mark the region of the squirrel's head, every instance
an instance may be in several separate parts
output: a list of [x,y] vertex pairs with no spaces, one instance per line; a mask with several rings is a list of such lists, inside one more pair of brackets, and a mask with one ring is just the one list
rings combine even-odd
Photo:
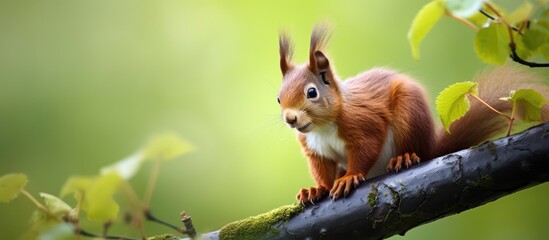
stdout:
[[291,61],[293,50],[291,42],[287,34],[281,33],[279,36],[280,66],[283,76],[282,85],[278,97],[278,101],[281,107],[283,119],[289,127],[294,128],[300,132],[305,133],[313,131],[317,127],[331,123],[335,120],[340,109],[342,100],[337,78],[329,60],[323,52],[323,49],[329,39],[326,25],[317,25],[313,30],[311,37],[311,42],[309,54],[309,61],[301,65],[294,65]]

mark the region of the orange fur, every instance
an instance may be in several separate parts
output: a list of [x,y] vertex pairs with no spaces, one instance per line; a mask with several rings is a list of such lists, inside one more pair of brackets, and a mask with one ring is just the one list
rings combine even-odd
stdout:
[[[476,145],[494,136],[503,132],[507,129],[508,123],[507,119],[498,115],[474,99],[471,99],[471,105],[470,109],[466,115],[452,124],[449,133],[442,128],[438,131],[432,156],[430,157],[435,157],[463,149],[464,148]],[[543,94],[545,98],[549,98],[549,87],[542,83],[542,78],[536,74],[521,67],[511,66],[507,66],[485,71],[475,78],[478,83],[478,96],[496,109],[502,112],[511,112],[512,106],[509,102],[500,100],[499,98],[508,96],[511,90],[524,89],[532,88]],[[542,110],[542,121],[549,121],[549,105],[545,104]]]
[[[280,104],[286,123],[291,127],[297,129],[297,137],[308,160],[311,174],[318,186],[300,190],[297,197],[300,202],[313,202],[318,200],[329,191],[331,196],[335,198],[347,195],[364,178],[379,175],[379,166],[398,170],[403,164],[407,166],[422,159],[428,159],[475,145],[506,129],[506,119],[498,116],[477,102],[472,100],[471,109],[466,115],[451,126],[451,135],[442,129],[436,133],[424,89],[412,78],[388,69],[376,68],[365,72],[343,82],[338,79],[333,65],[323,52],[328,40],[326,26],[316,26],[313,30],[309,52],[309,62],[295,67],[291,62],[291,44],[287,35],[280,35],[280,57],[283,80],[279,95]],[[534,88],[549,97],[549,89],[537,81],[538,77],[529,72],[523,71],[513,67],[502,67],[478,76],[479,86],[479,96],[500,111],[510,111],[510,104],[498,99],[507,95],[511,89]],[[545,106],[542,111],[543,121],[549,120],[549,107]],[[309,95],[312,90],[315,94]]]

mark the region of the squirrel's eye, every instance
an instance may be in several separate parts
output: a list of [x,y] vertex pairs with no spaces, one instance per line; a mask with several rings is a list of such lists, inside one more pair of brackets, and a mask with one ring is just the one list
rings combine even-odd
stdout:
[[277,101],[280,105],[280,99],[281,98],[277,97]]
[[316,88],[312,87],[310,87],[309,89],[308,87],[307,94],[307,98],[309,99],[313,99],[318,97],[318,94]]

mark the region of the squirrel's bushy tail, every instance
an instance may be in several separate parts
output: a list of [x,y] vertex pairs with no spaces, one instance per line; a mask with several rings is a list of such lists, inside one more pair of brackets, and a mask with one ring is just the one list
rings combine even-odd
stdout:
[[[495,113],[475,99],[470,99],[471,105],[469,112],[463,117],[452,124],[449,133],[443,128],[439,129],[436,135],[435,145],[432,153],[432,157],[437,157],[479,144],[498,134],[504,133],[507,129],[508,125],[508,119]],[[487,70],[477,76],[475,80],[478,84],[478,96],[496,109],[502,112],[511,112],[512,108],[512,104],[506,101],[500,100],[501,97],[508,97],[511,90],[526,89],[534,89],[544,95],[545,98],[549,99],[549,86],[543,84],[543,80],[539,75],[520,66],[516,67],[512,66],[504,66],[495,68],[491,70]],[[549,104],[545,104],[542,110],[542,122],[549,121]]]

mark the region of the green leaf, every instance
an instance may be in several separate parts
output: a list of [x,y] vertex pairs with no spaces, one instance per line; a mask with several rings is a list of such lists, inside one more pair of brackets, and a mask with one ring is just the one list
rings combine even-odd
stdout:
[[484,26],[488,21],[488,18],[483,14],[479,12],[477,12],[466,19],[468,19],[468,20],[476,26],[480,28]]
[[510,96],[500,99],[513,103],[513,108],[517,114],[517,116],[524,120],[528,122],[539,121],[541,120],[541,109],[544,104],[548,102],[540,93],[533,89],[521,89],[516,91],[511,91]]
[[415,17],[409,30],[408,35],[408,40],[411,46],[412,52],[414,59],[419,60],[420,56],[419,50],[420,44],[423,39],[432,28],[438,21],[445,11],[444,1],[440,0],[435,0],[425,5],[418,13]]
[[88,177],[72,176],[74,177],[71,177],[67,180],[62,188],[60,196],[63,197],[69,194],[74,193],[76,194],[75,198],[78,200],[80,198],[78,197],[81,192],[85,192],[88,188],[90,188],[93,183],[93,179],[92,179]]
[[46,193],[39,193],[40,196],[44,199],[46,206],[50,211],[52,214],[58,217],[62,217],[68,214],[69,214],[72,209],[69,205],[62,200],[53,195]]
[[6,203],[11,201],[16,198],[19,194],[24,188],[28,182],[28,178],[25,174],[17,173],[10,173],[12,174],[7,174],[0,177],[0,203]]
[[523,35],[517,34],[518,33],[513,33],[516,45],[516,51],[518,56],[522,59],[526,59],[530,58],[533,54],[533,53],[529,48],[525,46],[525,44],[523,40]]
[[548,31],[549,31],[549,21],[547,20],[539,20],[536,22],[532,24],[534,24],[538,26],[540,26]]
[[522,39],[523,42],[525,46],[529,49],[533,51],[537,50],[542,44],[546,43],[548,37],[546,33],[542,31],[535,29],[530,29],[524,33]]
[[[481,13],[479,8],[479,10],[470,16],[466,18],[476,26],[480,28],[486,27],[488,22],[489,22],[493,21],[488,18],[482,13]],[[505,15],[506,10],[502,8],[492,2],[491,4],[494,9],[499,13],[503,15]],[[485,12],[492,16],[496,16],[496,15],[493,10],[483,5],[481,9]]]
[[[59,238],[42,238],[44,233],[48,232],[52,229],[56,228],[60,225],[66,224],[72,226],[72,224],[65,223],[60,219],[56,219],[52,218],[42,210],[35,210],[31,217],[30,222],[30,227],[26,230],[24,235],[20,238],[23,240],[49,239],[57,239]],[[61,240],[65,238],[60,238]]]
[[476,94],[477,88],[476,90],[477,83],[467,81],[469,82],[461,82],[453,84],[448,87],[441,92],[438,96],[436,100],[436,105],[437,111],[446,130],[449,132],[449,129],[452,123],[457,120],[464,116],[469,109],[470,105],[469,99],[465,97],[468,94]]
[[62,191],[62,196],[73,193],[76,200],[81,202],[81,209],[86,212],[89,220],[99,222],[104,222],[112,220],[117,216],[119,209],[118,204],[114,201],[113,197],[122,181],[123,181],[120,175],[114,171],[94,178],[82,177],[71,177],[66,183]]
[[122,180],[118,174],[114,173],[110,173],[101,176],[95,180],[93,185],[91,187],[85,194],[85,199],[82,205],[82,209],[87,213],[89,220],[103,223],[115,219],[119,211],[119,205],[114,201],[113,196],[118,188]]
[[470,17],[476,13],[481,9],[483,4],[486,0],[445,0],[446,8],[448,10],[452,13],[452,15],[464,18]]
[[104,167],[99,172],[103,175],[113,172],[117,173],[120,176],[126,180],[130,179],[135,175],[139,169],[144,159],[144,154],[141,152],[139,152],[126,158],[111,165]]
[[549,61],[549,43],[547,43],[543,45],[538,49],[544,57],[545,60],[548,61]]
[[503,65],[506,61],[509,55],[510,51],[508,45],[510,41],[507,27],[502,24],[498,23],[492,23],[489,27],[480,29],[477,33],[474,39],[474,46],[478,57],[483,61],[487,63]]
[[505,18],[510,24],[514,25],[514,24],[528,20],[531,16],[533,12],[534,7],[533,4],[527,1],[524,1],[522,5],[518,8],[512,12],[508,14]]
[[546,9],[542,11],[541,16],[544,17],[549,17],[549,8],[546,8]]
[[169,160],[189,152],[193,150],[193,146],[188,142],[182,139],[175,134],[168,133],[163,135],[158,136],[152,139],[148,145],[144,150],[144,160]]

